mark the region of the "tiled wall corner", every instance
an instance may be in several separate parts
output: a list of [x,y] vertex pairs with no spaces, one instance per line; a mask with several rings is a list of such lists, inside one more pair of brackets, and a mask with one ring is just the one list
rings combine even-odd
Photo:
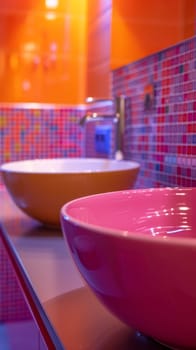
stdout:
[[[130,159],[140,162],[141,168],[136,187],[185,186],[196,186],[196,57],[196,36],[172,47],[113,71],[113,96],[120,95],[126,95],[126,123],[124,139],[124,154],[126,159]],[[115,149],[115,125],[111,119],[87,122],[83,128],[79,125],[79,121],[85,112],[85,107],[61,107],[55,106],[44,108],[31,108],[7,105],[0,105],[0,164],[7,161],[31,158],[58,157],[106,157],[113,158]],[[95,131],[96,125],[112,125],[113,133],[111,144],[111,150],[109,155],[95,152]],[[106,104],[101,106],[95,104],[87,107],[87,111],[96,112],[103,114],[113,113],[112,105]],[[149,86],[154,87],[154,103],[146,108],[145,95],[148,91]]]

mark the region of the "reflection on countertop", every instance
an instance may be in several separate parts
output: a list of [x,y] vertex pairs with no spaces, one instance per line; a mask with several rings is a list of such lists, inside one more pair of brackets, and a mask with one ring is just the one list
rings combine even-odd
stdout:
[[84,287],[78,289],[61,295],[51,300],[44,303],[44,307],[54,326],[58,331],[59,336],[63,344],[66,344],[68,350],[149,350],[160,350],[165,348],[152,340],[144,336],[140,333],[134,331],[126,326],[114,317],[101,305],[89,289]]

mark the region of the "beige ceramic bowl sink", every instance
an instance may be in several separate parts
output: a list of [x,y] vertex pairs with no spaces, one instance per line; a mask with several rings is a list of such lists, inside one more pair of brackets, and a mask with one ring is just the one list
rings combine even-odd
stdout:
[[15,204],[28,215],[40,221],[45,224],[52,226],[60,226],[60,221],[59,217],[62,205],[71,200],[80,197],[100,193],[120,190],[132,188],[136,179],[139,169],[139,164],[131,161],[122,161],[93,158],[61,158],[57,159],[39,159],[10,162],[3,164],[0,168],[4,183]]

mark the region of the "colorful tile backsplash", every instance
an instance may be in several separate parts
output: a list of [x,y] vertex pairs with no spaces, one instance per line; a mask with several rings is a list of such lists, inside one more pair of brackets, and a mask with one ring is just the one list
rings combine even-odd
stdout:
[[24,105],[25,106],[19,105],[13,106],[9,105],[5,106],[0,106],[0,164],[9,161],[38,158],[71,157],[80,157],[82,153],[82,141],[83,137],[82,130],[78,122],[80,118],[84,113],[84,107],[80,107],[76,108],[41,105],[38,107],[29,108],[28,104]]
[[14,269],[10,260],[2,239],[1,236],[1,229],[0,232],[0,325],[4,322],[12,322],[24,320],[31,320],[32,316],[28,308],[20,286],[15,273]]
[[141,165],[141,168],[136,187],[184,186],[196,186],[196,37],[195,37],[151,56],[118,69],[113,72],[113,94],[118,95],[122,94],[127,96],[126,119],[126,127],[124,141],[125,158],[138,161]]

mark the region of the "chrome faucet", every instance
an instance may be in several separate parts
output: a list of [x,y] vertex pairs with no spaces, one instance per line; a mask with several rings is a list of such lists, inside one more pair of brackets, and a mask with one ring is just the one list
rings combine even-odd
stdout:
[[123,140],[125,125],[125,97],[123,96],[118,96],[113,99],[114,100],[105,99],[99,98],[101,99],[96,99],[91,97],[87,98],[86,101],[88,103],[108,102],[112,102],[114,103],[114,107],[115,109],[113,114],[102,114],[94,112],[88,112],[80,119],[79,124],[83,127],[87,121],[92,120],[103,120],[106,118],[112,118],[117,125],[116,126],[116,143],[115,158],[118,159],[122,159],[123,157]]

